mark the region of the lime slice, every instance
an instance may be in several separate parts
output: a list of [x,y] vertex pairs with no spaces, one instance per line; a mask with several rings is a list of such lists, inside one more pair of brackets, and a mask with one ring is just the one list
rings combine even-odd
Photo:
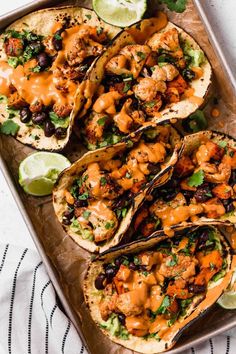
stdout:
[[121,27],[126,27],[140,20],[143,16],[147,8],[147,0],[93,0],[93,9],[101,19],[110,24]]
[[38,152],[28,156],[22,161],[19,167],[19,182],[22,187],[26,193],[36,196],[43,196],[51,194],[54,185],[60,172],[71,165],[68,159],[62,155],[56,153],[42,152]]
[[227,309],[236,309],[236,289],[235,285],[236,279],[236,270],[234,270],[234,271],[229,288],[223,294],[218,300],[217,302],[222,308]]
[[219,305],[225,309],[235,309],[236,307],[236,291],[226,291],[219,299],[217,302]]

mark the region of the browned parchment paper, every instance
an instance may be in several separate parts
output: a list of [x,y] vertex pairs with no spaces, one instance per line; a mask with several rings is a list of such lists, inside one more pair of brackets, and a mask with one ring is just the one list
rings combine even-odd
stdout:
[[[84,275],[86,271],[87,263],[90,259],[90,254],[78,246],[64,233],[62,228],[55,217],[50,197],[40,198],[36,198],[26,195],[17,183],[18,177],[18,167],[20,162],[29,154],[34,151],[30,148],[25,146],[10,137],[0,136],[0,152],[8,167],[12,177],[16,183],[16,187],[36,231],[39,240],[46,255],[50,258],[56,269],[58,278],[70,305],[72,309],[76,312],[77,324],[86,340],[88,349],[91,353],[102,354],[108,353],[113,354],[131,354],[131,351],[123,348],[113,343],[103,335],[92,321],[84,303],[82,289]],[[236,118],[236,102],[233,91],[209,42],[207,35],[194,7],[190,0],[187,10],[184,14],[179,14],[169,13],[170,20],[182,27],[197,40],[207,55],[214,69],[214,81],[212,97],[217,97],[219,101],[218,107],[221,113],[219,119],[211,118],[209,113],[213,104],[213,100],[211,97],[205,109],[207,117],[209,117],[209,128],[222,131],[232,135],[236,138],[236,126],[234,122]],[[172,352],[182,352],[181,348],[192,340],[203,336],[210,328],[215,329],[219,328],[230,321],[236,321],[236,311],[226,311],[216,306],[205,317],[194,324],[183,335]],[[71,161],[77,159],[85,150],[79,143],[77,139],[73,137],[69,145],[63,153],[69,157]],[[77,5],[88,6],[91,1],[76,1],[72,3]],[[67,1],[66,4],[71,3]]]

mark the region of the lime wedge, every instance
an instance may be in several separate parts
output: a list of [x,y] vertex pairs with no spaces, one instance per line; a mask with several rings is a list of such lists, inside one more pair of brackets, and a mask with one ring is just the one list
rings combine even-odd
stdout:
[[51,194],[54,185],[60,172],[71,165],[68,159],[62,155],[56,153],[44,152],[36,152],[24,159],[21,163],[19,167],[19,182],[22,187],[26,193],[36,196],[43,196]]
[[235,309],[236,307],[236,291],[227,291],[218,299],[217,303],[222,307],[225,309]]
[[120,27],[126,27],[140,20],[143,16],[147,8],[147,0],[93,0],[93,9],[101,19],[110,24]]
[[229,288],[226,290],[218,300],[217,302],[222,308],[227,309],[236,309],[236,289],[235,285],[236,279],[236,270],[234,270],[234,271]]

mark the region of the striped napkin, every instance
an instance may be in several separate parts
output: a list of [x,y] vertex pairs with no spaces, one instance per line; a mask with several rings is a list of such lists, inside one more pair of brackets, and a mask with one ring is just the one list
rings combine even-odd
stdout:
[[[27,249],[21,249],[12,245],[6,245],[0,244],[0,354],[88,354],[82,343],[72,323],[60,309],[53,286],[39,256],[35,251]],[[236,328],[224,334],[213,338],[199,346],[190,349],[181,354],[236,354]]]

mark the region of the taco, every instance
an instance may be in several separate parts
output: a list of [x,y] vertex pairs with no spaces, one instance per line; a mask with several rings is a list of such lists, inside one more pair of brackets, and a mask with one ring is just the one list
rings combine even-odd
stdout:
[[145,129],[131,139],[109,147],[103,148],[87,153],[69,168],[63,171],[59,178],[53,193],[53,202],[56,215],[66,231],[79,245],[92,252],[105,250],[119,243],[129,225],[135,211],[145,196],[155,186],[165,182],[169,177],[177,160],[180,143],[179,135],[174,128],[167,124],[153,128]]
[[0,113],[1,132],[13,135],[21,142],[42,150],[60,150],[66,145],[71,132],[74,116],[74,98],[76,91],[95,58],[101,54],[111,39],[118,33],[119,29],[109,25],[98,19],[93,11],[83,8],[69,6],[69,7],[54,8],[46,9],[32,13],[23,17],[11,25],[1,34],[0,49]]
[[172,348],[184,330],[192,323],[206,312],[217,300],[230,282],[235,264],[232,263],[229,246],[224,238],[216,228],[206,226],[195,229],[187,229],[169,239],[163,234],[158,238],[145,241],[137,241],[130,245],[107,253],[90,263],[84,284],[84,296],[93,319],[103,332],[107,336],[113,341],[137,352],[150,354],[163,352]]
[[[166,14],[160,13],[158,18],[146,19],[118,34],[110,48],[99,58],[88,76],[89,81],[94,83],[94,95],[78,116],[83,119],[76,119],[74,127],[77,133],[82,135],[87,147],[91,150],[115,143],[150,121],[157,123],[163,120],[181,118],[185,118],[195,111],[203,102],[211,81],[211,67],[204,53],[195,40],[180,28],[167,21]],[[102,124],[98,124],[102,119]]]
[[164,185],[154,190],[152,195],[153,199],[149,202],[145,202],[138,212],[134,219],[133,225],[135,234],[141,237],[147,237],[158,231],[163,230],[171,233],[171,229],[182,228],[188,223],[193,224],[220,222],[218,223],[230,222],[235,224],[236,218],[236,141],[223,133],[208,131],[203,131],[192,135],[186,136],[183,140],[182,150],[179,155],[179,159],[176,165],[171,179]]

